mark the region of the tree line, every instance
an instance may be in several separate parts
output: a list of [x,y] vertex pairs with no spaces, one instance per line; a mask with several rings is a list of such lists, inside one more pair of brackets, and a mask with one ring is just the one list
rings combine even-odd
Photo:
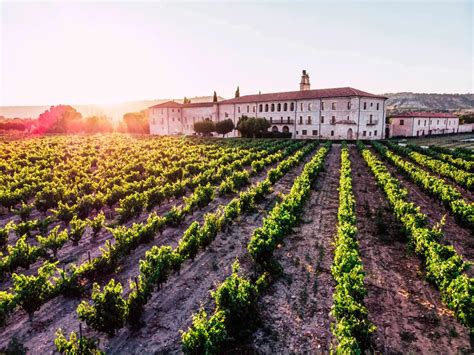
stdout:
[[50,133],[108,133],[112,132],[133,133],[141,133],[145,134],[149,133],[149,127],[146,109],[139,112],[127,113],[123,116],[122,120],[118,122],[114,122],[111,118],[101,115],[94,115],[85,117],[73,107],[69,105],[56,105],[42,113],[35,119],[23,119],[19,118],[11,119],[0,117],[0,131],[20,131],[39,134]]
[[271,125],[269,121],[264,118],[241,116],[236,126],[230,118],[222,121],[214,122],[209,119],[207,119],[200,121],[194,123],[193,128],[196,133],[204,136],[208,136],[215,132],[224,136],[236,129],[239,131],[241,136],[247,138],[291,138],[291,133],[273,132],[267,132]]

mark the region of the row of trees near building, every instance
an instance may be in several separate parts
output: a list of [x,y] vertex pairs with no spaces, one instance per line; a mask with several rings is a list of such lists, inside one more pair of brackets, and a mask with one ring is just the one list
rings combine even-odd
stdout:
[[193,129],[197,133],[205,136],[214,133],[224,136],[233,131],[231,130],[237,129],[242,137],[249,138],[272,137],[291,137],[291,133],[287,134],[275,132],[267,132],[270,127],[270,122],[263,118],[250,117],[246,116],[242,116],[239,120],[236,127],[231,119],[215,122],[208,119],[194,123]]

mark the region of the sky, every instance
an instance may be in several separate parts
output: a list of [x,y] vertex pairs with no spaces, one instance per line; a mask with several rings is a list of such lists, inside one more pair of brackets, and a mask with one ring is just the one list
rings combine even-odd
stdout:
[[114,103],[126,101],[165,98],[176,98],[212,95],[214,90],[226,99],[232,97],[238,84],[241,95],[257,93],[298,90],[302,68],[309,72],[312,88],[324,88],[349,86],[377,94],[403,91],[447,93],[474,92],[473,56],[473,1],[322,1],[300,2],[291,1],[227,2],[91,2],[8,2],[0,0],[0,105],[33,105]]

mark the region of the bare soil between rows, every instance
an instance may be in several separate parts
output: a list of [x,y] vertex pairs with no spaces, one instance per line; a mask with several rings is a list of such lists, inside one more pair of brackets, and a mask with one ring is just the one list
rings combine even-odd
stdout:
[[[457,252],[463,257],[465,261],[474,261],[474,235],[470,229],[461,225],[447,208],[435,197],[428,194],[408,177],[389,162],[382,159],[380,155],[373,151],[384,163],[393,177],[397,178],[400,182],[402,186],[408,190],[408,201],[420,207],[421,212],[427,216],[429,224],[432,228],[436,225],[445,217],[445,224],[442,228],[445,238],[439,241],[447,245],[452,245]],[[474,270],[467,271],[472,278],[474,275]]]
[[334,281],[329,271],[333,261],[333,244],[337,221],[340,152],[339,146],[334,145],[325,160],[324,169],[317,177],[316,183],[306,204],[300,225],[294,229],[293,233],[285,238],[284,244],[275,254],[275,258],[282,265],[284,275],[274,282],[259,302],[259,308],[262,325],[253,336],[252,347],[258,353],[284,353],[319,352],[328,353],[331,347],[332,337],[330,329],[331,318],[330,313],[334,288]]
[[442,304],[439,292],[423,278],[422,264],[419,258],[409,250],[406,238],[401,231],[401,226],[395,219],[382,190],[376,184],[375,179],[360,155],[355,148],[351,148],[351,157],[353,173],[353,187],[356,203],[358,236],[360,252],[366,273],[365,281],[368,292],[365,301],[371,322],[378,327],[372,338],[372,351],[390,354],[421,353],[452,354],[472,351],[468,330],[457,321],[449,310]]
[[[138,330],[123,328],[113,338],[108,338],[83,325],[84,334],[100,338],[102,348],[109,353],[132,353],[181,352],[180,330],[186,330],[191,323],[192,314],[198,310],[201,304],[210,307],[211,302],[210,291],[230,274],[232,263],[236,257],[244,261],[247,256],[246,246],[253,229],[261,225],[264,216],[277,200],[280,193],[287,193],[292,185],[294,178],[301,173],[304,162],[283,177],[274,186],[273,191],[255,213],[242,216],[224,233],[219,233],[216,239],[206,250],[199,253],[194,261],[186,261],[179,275],[173,275],[161,289],[156,291],[147,305],[143,319],[145,326]],[[9,320],[7,326],[0,330],[0,349],[6,347],[11,338],[15,337],[34,353],[50,353],[55,350],[54,341],[56,329],[61,328],[66,332],[78,331],[79,323],[76,312],[80,299],[68,299],[60,296],[46,303],[35,315],[33,322],[29,322],[26,314],[22,311],[15,312]],[[195,220],[202,221],[205,213],[215,209],[219,205],[227,203],[233,196],[217,197],[209,206],[189,217],[177,228],[168,228],[151,243],[139,246],[124,262],[114,275],[107,275],[99,284],[105,284],[111,277],[121,282],[127,294],[128,280],[138,274],[139,261],[153,245],[168,245],[175,246],[185,229]],[[265,179],[269,167],[252,179],[252,183]]]

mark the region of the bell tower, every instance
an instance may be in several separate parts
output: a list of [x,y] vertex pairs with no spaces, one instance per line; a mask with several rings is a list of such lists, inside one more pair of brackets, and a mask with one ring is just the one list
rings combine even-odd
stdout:
[[300,91],[306,90],[310,90],[310,83],[309,74],[305,71],[307,70],[303,70],[302,73],[300,84]]

